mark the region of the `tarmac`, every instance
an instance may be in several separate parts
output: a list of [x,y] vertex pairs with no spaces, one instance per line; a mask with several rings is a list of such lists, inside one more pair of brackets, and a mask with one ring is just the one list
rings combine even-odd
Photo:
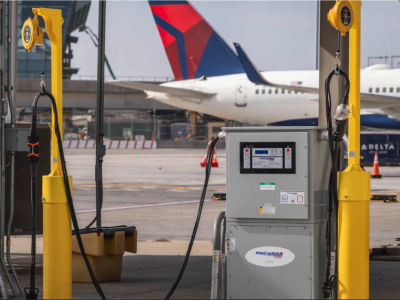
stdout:
[[[164,298],[179,272],[192,230],[204,179],[204,168],[199,167],[205,150],[195,149],[183,149],[119,150],[107,149],[107,154],[104,159],[104,198],[102,220],[103,226],[134,225],[138,230],[138,254],[125,254],[121,281],[100,284],[108,298],[155,299]],[[210,184],[194,249],[185,274],[173,298],[205,299],[210,297],[212,236],[214,218],[217,213],[226,209],[226,201],[215,201],[211,199],[213,192],[225,191],[225,152],[222,150],[217,152],[219,168],[212,168]],[[94,151],[90,149],[65,149],[69,175],[73,176],[73,188],[74,200],[80,227],[84,226],[92,220],[95,214],[94,166],[95,162]],[[400,203],[388,203],[371,201],[370,212],[370,247],[378,247],[384,244],[395,243],[395,238],[400,237],[399,227]],[[400,262],[370,261],[370,299],[389,299],[400,298]],[[24,287],[29,283],[30,238],[26,236],[12,238],[12,251],[17,270]],[[400,190],[400,167],[393,168],[381,167],[382,179],[371,180],[371,192],[397,194]],[[97,298],[97,293],[91,284],[73,283],[73,298]],[[37,282],[40,289],[42,285],[42,240],[39,236],[37,249],[38,253]]]

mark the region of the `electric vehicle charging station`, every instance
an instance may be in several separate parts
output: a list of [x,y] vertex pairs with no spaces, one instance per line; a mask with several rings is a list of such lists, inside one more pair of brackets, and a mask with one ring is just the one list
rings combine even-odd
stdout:
[[227,182],[227,212],[226,216],[227,226],[227,299],[266,299],[322,298],[322,284],[325,265],[325,230],[328,202],[328,188],[330,164],[326,128],[308,127],[249,127],[245,128],[226,128]]

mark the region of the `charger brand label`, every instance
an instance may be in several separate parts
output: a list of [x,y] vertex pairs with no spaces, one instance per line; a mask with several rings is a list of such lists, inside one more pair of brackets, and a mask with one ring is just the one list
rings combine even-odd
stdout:
[[283,252],[265,252],[267,251],[263,252],[258,251],[257,250],[256,255],[262,255],[275,257],[280,258],[283,256]]
[[287,249],[279,247],[265,246],[267,247],[260,247],[252,249],[246,253],[245,257],[248,262],[255,265],[262,267],[278,267],[283,266],[289,264],[294,261],[295,257],[294,253]]

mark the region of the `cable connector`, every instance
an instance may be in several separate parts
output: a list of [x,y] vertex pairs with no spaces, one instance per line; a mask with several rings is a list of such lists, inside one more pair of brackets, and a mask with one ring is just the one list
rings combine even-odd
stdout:
[[29,150],[28,159],[30,163],[38,163],[40,159],[39,156],[39,136],[35,135],[31,136],[28,136],[28,142]]
[[36,288],[32,290],[32,289],[28,287],[24,289],[26,296],[25,300],[26,299],[34,299],[34,300],[38,299],[39,290],[40,289]]
[[226,138],[226,132],[224,131],[222,131],[218,133],[218,137],[221,141],[222,140]]
[[341,104],[337,107],[336,112],[334,118],[337,120],[341,121],[346,120],[349,118],[351,112],[349,106],[344,104]]
[[323,298],[327,299],[330,298],[331,293],[332,289],[332,288],[329,282],[324,282],[323,285],[322,289],[323,293]]

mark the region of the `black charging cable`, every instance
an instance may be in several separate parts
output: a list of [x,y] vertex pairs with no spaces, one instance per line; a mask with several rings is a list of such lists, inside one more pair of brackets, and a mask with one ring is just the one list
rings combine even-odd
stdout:
[[26,295],[26,299],[38,299],[39,289],[35,287],[35,277],[36,255],[36,193],[37,167],[40,160],[39,155],[39,136],[37,135],[36,116],[35,112],[32,116],[31,134],[28,138],[28,143],[29,149],[28,160],[30,164],[31,176],[31,224],[32,229],[31,234],[31,257],[30,280],[30,286],[24,289]]
[[[340,147],[349,114],[348,102],[350,87],[350,82],[347,74],[338,67],[329,74],[325,81],[326,118],[327,119],[328,133],[329,148],[331,160],[331,170],[329,179],[328,198],[328,213],[326,229],[326,264],[325,277],[322,288],[324,298],[330,298],[337,275],[330,275],[331,263],[332,235],[332,228],[333,218],[337,219],[338,196],[337,183],[338,157],[339,157]],[[332,104],[330,90],[330,86],[331,80],[334,75],[340,76],[344,78],[346,88],[342,102],[336,110],[335,119],[336,128],[333,130],[331,114],[332,108]],[[335,213],[333,214],[334,209],[335,209]]]
[[[82,240],[72,198],[71,189],[69,182],[62,142],[58,119],[56,102],[52,94],[46,91],[44,85],[42,85],[41,91],[35,95],[32,110],[32,118],[31,135],[28,139],[29,143],[33,145],[30,149],[30,154],[34,154],[33,157],[37,157],[37,161],[33,158],[31,162],[31,173],[35,172],[35,179],[36,177],[36,168],[39,161],[39,149],[38,144],[39,138],[36,131],[36,123],[37,103],[40,97],[45,96],[49,97],[51,101],[54,115],[54,127],[59,151],[64,183],[65,192],[67,197],[68,204],[71,218],[79,247],[94,285],[99,295],[102,299],[106,299],[104,294],[95,276],[85,251]],[[34,286],[35,282],[34,277],[35,260],[34,255],[35,242],[33,238],[32,243],[32,251],[33,253],[31,269],[31,286],[27,295],[27,299],[37,299],[38,290]],[[36,181],[32,180],[32,195],[36,190]],[[28,298],[28,297],[33,297],[33,293],[36,293],[36,298]],[[32,233],[32,239],[34,236],[34,230]]]
[[175,281],[170,290],[165,298],[167,300],[172,296],[178,286],[181,279],[184,273],[190,257],[191,252],[195,239],[198,228],[200,221],[203,207],[207,190],[210,174],[212,166],[212,161],[214,153],[214,150],[219,139],[219,136],[215,136],[212,141],[207,151],[207,155],[205,173],[205,180],[200,200],[197,217],[189,244],[182,267]]

